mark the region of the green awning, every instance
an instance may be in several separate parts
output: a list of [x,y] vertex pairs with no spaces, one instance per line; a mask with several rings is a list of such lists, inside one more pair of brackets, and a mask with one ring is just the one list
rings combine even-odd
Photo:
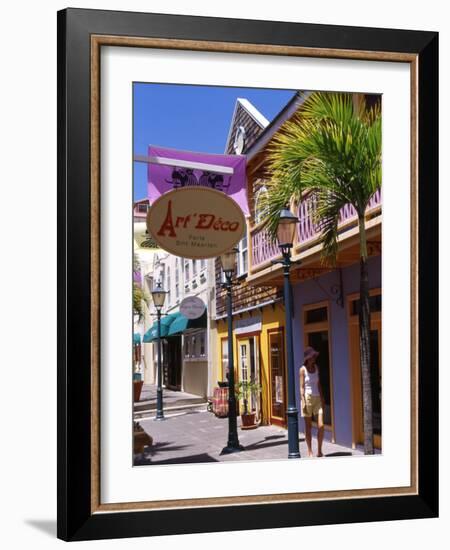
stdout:
[[[201,317],[192,320],[188,319],[179,312],[166,315],[161,318],[161,337],[167,337],[180,334],[189,329],[198,328],[206,328],[207,324],[207,320],[206,311]],[[157,339],[158,335],[158,327],[156,321],[145,334],[143,340],[144,343],[149,343]]]
[[[179,313],[174,313],[166,315],[161,317],[161,337],[167,336],[172,322],[178,317]],[[156,321],[145,334],[143,340],[144,343],[149,343],[158,338],[158,324]]]
[[167,336],[171,336],[182,333],[188,329],[199,328],[206,328],[207,324],[207,317],[205,311],[202,316],[196,319],[188,319],[183,315],[179,312],[176,319],[174,319],[169,328],[169,331]]

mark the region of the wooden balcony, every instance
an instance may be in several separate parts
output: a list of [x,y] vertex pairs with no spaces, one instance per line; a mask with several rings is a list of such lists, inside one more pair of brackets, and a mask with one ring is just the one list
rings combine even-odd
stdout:
[[[266,284],[274,278],[279,279],[280,267],[272,264],[272,260],[280,259],[281,255],[276,241],[272,240],[267,230],[260,224],[250,229],[249,274],[248,280],[249,284]],[[313,214],[315,206],[315,199],[313,194],[306,194],[301,202],[297,210],[299,221],[293,247],[292,256],[293,261],[301,260],[303,265],[320,266],[320,254],[322,246],[320,242],[320,225],[315,224],[313,220]],[[347,205],[342,208],[338,225],[339,233],[339,250],[351,247],[358,239],[358,220],[356,211],[351,205]],[[379,189],[370,200],[366,212],[366,226],[368,233],[368,239],[373,238],[381,240],[381,192]],[[281,280],[275,280],[272,284],[279,284]],[[351,258],[356,254],[353,250]]]

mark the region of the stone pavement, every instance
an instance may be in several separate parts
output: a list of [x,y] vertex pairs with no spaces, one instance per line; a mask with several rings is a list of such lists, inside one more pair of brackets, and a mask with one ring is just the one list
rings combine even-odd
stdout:
[[[189,409],[198,410],[202,409],[206,411],[207,400],[203,397],[185,392],[178,391],[174,391],[164,388],[163,393],[163,402],[164,410],[170,412]],[[140,400],[134,403],[134,416],[136,421],[143,416],[152,414],[156,410],[157,402],[157,389],[155,385],[148,384],[144,384],[142,390]]]
[[[153,439],[153,444],[144,455],[135,455],[135,465],[190,463],[286,459],[288,454],[287,433],[285,429],[274,426],[261,426],[252,430],[243,430],[239,429],[240,419],[238,417],[238,434],[240,443],[245,447],[244,451],[228,455],[220,455],[221,450],[227,444],[228,424],[228,418],[217,418],[214,414],[204,411],[193,411],[169,414],[164,421],[156,421],[150,416],[139,420],[140,425]],[[323,453],[325,457],[332,457],[358,455],[362,454],[361,450],[354,450],[331,443],[325,440],[323,444]],[[303,435],[300,433],[300,450],[301,456],[306,458],[307,454],[306,444]],[[317,441],[313,431],[313,452],[317,450]],[[322,460],[322,458],[312,458],[316,460]]]

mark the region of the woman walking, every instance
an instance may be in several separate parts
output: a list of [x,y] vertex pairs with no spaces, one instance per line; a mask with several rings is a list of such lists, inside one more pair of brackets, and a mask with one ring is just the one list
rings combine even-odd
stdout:
[[300,392],[302,404],[301,414],[305,422],[305,435],[309,457],[313,457],[311,435],[312,416],[314,415],[317,419],[317,423],[318,431],[317,436],[318,442],[317,457],[322,457],[322,446],[324,431],[323,416],[324,402],[321,385],[320,386],[319,370],[315,360],[320,353],[308,346],[304,351],[304,359],[302,367],[300,369]]

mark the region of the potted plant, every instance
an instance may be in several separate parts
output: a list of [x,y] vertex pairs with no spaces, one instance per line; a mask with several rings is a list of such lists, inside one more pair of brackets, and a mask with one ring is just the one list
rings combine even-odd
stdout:
[[239,401],[243,399],[243,410],[241,414],[241,429],[253,429],[257,427],[255,420],[256,418],[256,411],[249,411],[249,403],[252,397],[256,397],[260,394],[262,389],[261,385],[253,381],[242,381],[238,383],[236,390],[236,397]]
[[144,382],[142,379],[141,368],[141,344],[136,339],[134,343],[134,367],[133,378],[134,398],[135,403],[140,400],[142,389]]
[[134,421],[134,433],[133,450],[134,454],[139,454],[143,453],[146,447],[150,447],[153,443],[153,438],[145,432],[145,430],[140,426],[139,422]]
[[142,390],[142,389],[144,382],[142,379],[142,375],[140,371],[140,368],[139,363],[136,363],[135,370],[133,374],[134,399],[135,402],[139,402]]

